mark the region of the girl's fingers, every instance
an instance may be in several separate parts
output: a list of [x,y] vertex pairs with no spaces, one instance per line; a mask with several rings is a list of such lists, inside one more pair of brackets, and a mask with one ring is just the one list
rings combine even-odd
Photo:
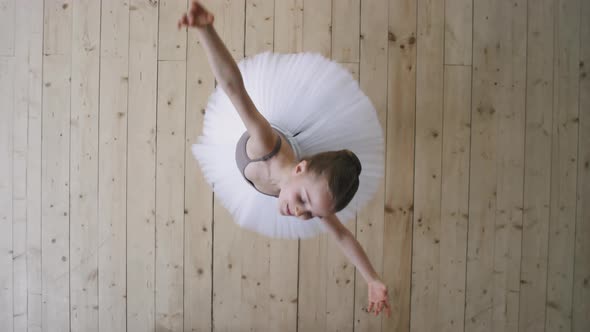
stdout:
[[178,22],[178,28],[180,29],[183,25],[187,25],[188,23],[188,19],[186,14],[184,14]]
[[370,313],[372,311],[374,303],[370,303],[369,308],[368,306],[367,312]]

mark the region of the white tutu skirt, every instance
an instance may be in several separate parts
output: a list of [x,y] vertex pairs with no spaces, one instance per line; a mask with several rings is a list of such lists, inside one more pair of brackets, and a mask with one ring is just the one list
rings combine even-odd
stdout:
[[[354,218],[356,213],[373,197],[383,176],[384,139],[375,109],[366,95],[361,91],[357,82],[344,67],[316,53],[281,54],[266,52],[244,59],[238,63],[247,91],[259,111],[274,127],[289,135],[289,143],[303,157],[330,150],[348,149],[354,152],[362,163],[362,170],[359,180],[359,189],[349,205],[336,214],[343,223]],[[239,226],[273,238],[308,238],[326,231],[317,218],[304,221],[297,218],[280,214],[277,198],[261,194],[244,179],[236,164],[235,157],[236,144],[246,129],[233,105],[221,88],[217,87],[208,101],[205,114],[202,134],[192,148],[192,152],[199,163],[206,180],[211,186],[218,199],[231,214]]]

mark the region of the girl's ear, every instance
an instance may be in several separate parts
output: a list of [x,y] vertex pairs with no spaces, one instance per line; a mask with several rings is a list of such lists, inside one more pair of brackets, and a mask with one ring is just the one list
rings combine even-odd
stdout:
[[296,165],[294,170],[294,174],[298,174],[306,171],[307,167],[307,161],[305,160],[303,160]]

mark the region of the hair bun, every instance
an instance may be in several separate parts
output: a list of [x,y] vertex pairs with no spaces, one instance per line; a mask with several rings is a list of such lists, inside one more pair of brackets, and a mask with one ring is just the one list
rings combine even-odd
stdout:
[[356,155],[351,151],[347,149],[348,150],[344,150],[347,156],[351,162],[353,164],[357,174],[357,176],[359,176],[362,170],[362,166],[360,161]]

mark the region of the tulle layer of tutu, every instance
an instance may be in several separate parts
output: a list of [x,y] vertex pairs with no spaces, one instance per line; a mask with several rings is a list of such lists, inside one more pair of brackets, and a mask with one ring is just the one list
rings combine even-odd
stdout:
[[[299,146],[303,157],[330,150],[349,149],[357,155],[363,165],[359,181],[359,189],[350,204],[336,215],[343,222],[348,222],[373,197],[383,176],[384,139],[375,109],[366,95],[361,91],[357,82],[344,67],[316,53],[281,54],[266,52],[244,59],[238,63],[246,89],[257,108],[272,125],[291,135]],[[202,134],[192,148],[193,154],[199,163],[206,180],[212,187],[217,198],[230,213],[239,226],[273,238],[308,238],[326,231],[318,219],[303,221],[294,217],[284,216],[279,213],[277,198],[261,194],[248,184],[236,166],[235,149],[237,141],[246,129],[239,116],[226,94],[218,87],[210,97],[205,114]]]

